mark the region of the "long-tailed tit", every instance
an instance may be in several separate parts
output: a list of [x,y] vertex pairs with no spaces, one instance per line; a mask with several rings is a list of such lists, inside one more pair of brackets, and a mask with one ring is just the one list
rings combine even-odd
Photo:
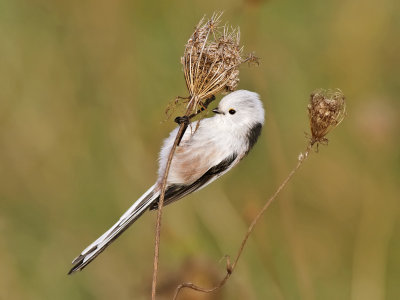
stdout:
[[[239,90],[224,97],[220,102],[218,108],[214,109],[215,116],[194,122],[189,126],[176,150],[172,160],[167,180],[164,204],[167,205],[181,198],[206,186],[227,172],[240,162],[249,152],[256,142],[261,132],[264,121],[264,110],[258,94],[244,90]],[[111,228],[90,245],[72,262],[73,266],[69,274],[83,269],[147,210],[153,210],[158,208],[162,178],[166,167],[168,157],[176,136],[178,129],[177,127],[164,142],[160,152],[158,178],[155,184],[138,199],[121,217]]]

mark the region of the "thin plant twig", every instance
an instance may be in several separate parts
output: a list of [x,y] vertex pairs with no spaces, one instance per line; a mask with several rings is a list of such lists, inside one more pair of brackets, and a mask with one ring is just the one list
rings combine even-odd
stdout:
[[187,288],[200,292],[207,293],[211,293],[223,287],[233,273],[241,256],[245,246],[250,236],[259,220],[271,204],[276,198],[279,194],[284,188],[296,172],[301,166],[304,161],[309,157],[310,151],[312,147],[311,142],[305,152],[300,154],[297,164],[291,171],[286,178],[271,197],[267,201],[259,212],[255,217],[249,227],[242,241],[235,259],[231,265],[230,260],[228,255],[227,260],[226,273],[222,280],[218,284],[211,288],[204,288],[190,282],[181,284],[176,288],[173,300],[176,300],[179,294],[182,289]]
[[[156,292],[158,269],[160,240],[161,226],[162,210],[164,202],[166,185],[169,171],[174,153],[187,128],[188,124],[189,123],[183,122],[179,125],[179,129],[169,154],[167,162],[163,176],[161,184],[161,191],[158,205],[156,225],[156,229],[154,259],[153,268],[152,291],[152,300],[155,300]],[[189,105],[185,116],[188,117],[192,109],[192,107],[195,103],[195,101],[191,101]]]
[[179,144],[188,126],[189,120],[204,111],[213,100],[215,100],[215,96],[212,96],[204,101],[201,108],[196,113],[190,114],[196,101],[191,101],[188,106],[187,111],[184,117],[178,117],[174,120],[179,124],[179,129],[169,154],[166,167],[163,176],[161,184],[161,191],[158,206],[157,218],[156,225],[156,231],[154,257],[153,268],[152,291],[152,299],[154,300],[156,295],[156,291],[159,260],[160,237],[161,231],[161,226],[162,210],[164,202],[166,185],[169,171],[173,156],[175,152],[176,148]]

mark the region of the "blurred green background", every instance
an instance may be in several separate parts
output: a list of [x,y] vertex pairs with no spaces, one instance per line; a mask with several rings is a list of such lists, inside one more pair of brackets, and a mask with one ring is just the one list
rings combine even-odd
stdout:
[[222,179],[203,190],[165,209],[163,221],[159,285],[159,299],[170,299],[174,286],[184,280],[210,286],[224,275],[224,254],[235,255],[248,224],[295,164],[306,143],[304,132],[309,130],[306,109],[310,92],[319,87],[341,88],[347,97],[348,115],[344,122],[328,136],[330,144],[311,156],[263,218],[252,235],[236,271],[222,291],[215,295],[183,294],[182,299],[400,299],[400,184],[399,100],[400,90],[400,3],[396,0],[291,1],[287,0],[209,1],[97,1],[0,0],[0,299],[149,299],[154,247],[155,212],[146,214],[114,244],[83,272],[71,277],[66,275],[73,258],[112,224],[156,180],[156,159],[162,140],[175,125],[163,114],[169,102],[177,96],[187,95],[180,63],[185,43],[202,15],[224,10],[224,20],[240,27],[245,51],[254,51],[262,59],[259,67],[242,66],[240,87],[260,93],[267,111],[267,120],[261,139],[248,158]]

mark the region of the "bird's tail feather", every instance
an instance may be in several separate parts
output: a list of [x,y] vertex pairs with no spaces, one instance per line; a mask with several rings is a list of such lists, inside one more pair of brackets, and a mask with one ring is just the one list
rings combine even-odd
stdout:
[[147,210],[152,203],[159,195],[159,193],[156,189],[156,185],[154,185],[137,200],[121,217],[118,222],[114,224],[111,228],[102,235],[95,241],[84,250],[83,250],[81,254],[72,261],[73,266],[68,274],[71,274],[84,268],[100,254],[109,245],[132,224]]

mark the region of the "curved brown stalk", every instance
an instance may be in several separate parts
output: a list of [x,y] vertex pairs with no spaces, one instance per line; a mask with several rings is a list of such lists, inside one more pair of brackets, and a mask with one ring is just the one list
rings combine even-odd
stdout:
[[[156,225],[155,247],[153,268],[152,291],[152,300],[155,300],[156,295],[156,291],[158,270],[159,254],[160,240],[161,226],[162,210],[165,196],[165,192],[169,170],[171,165],[172,159],[176,149],[188,126],[188,122],[184,122],[180,124],[179,129],[170,152],[168,158],[165,170],[162,178],[161,187],[161,191],[158,205]],[[192,111],[196,102],[197,101],[190,101],[186,112],[185,117],[188,117]]]
[[187,288],[200,292],[206,293],[210,293],[215,291],[221,288],[228,280],[234,271],[241,256],[249,237],[250,236],[259,220],[268,208],[270,205],[284,188],[302,164],[308,157],[314,143],[311,140],[305,152],[300,154],[298,160],[297,164],[291,171],[286,178],[271,197],[268,200],[253,220],[248,229],[242,241],[239,249],[233,264],[230,263],[229,257],[227,257],[227,262],[226,273],[224,277],[218,284],[211,288],[204,288],[199,286],[192,283],[182,283],[176,288],[175,293],[173,299],[176,300],[179,294],[182,289]]

